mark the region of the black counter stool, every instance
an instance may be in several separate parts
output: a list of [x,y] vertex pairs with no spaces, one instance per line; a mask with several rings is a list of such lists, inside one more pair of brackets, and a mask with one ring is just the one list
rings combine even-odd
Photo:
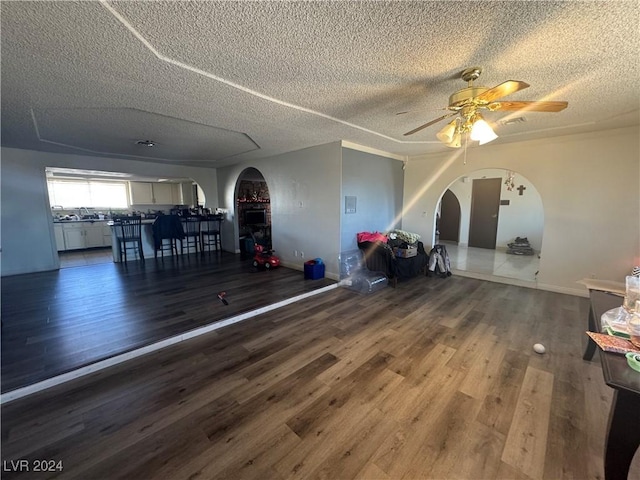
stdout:
[[188,216],[181,218],[181,221],[184,234],[184,238],[181,242],[181,254],[184,253],[185,245],[188,253],[190,247],[194,247],[197,254],[200,243],[200,216]]
[[159,250],[163,259],[165,251],[170,251],[172,255],[178,256],[177,245],[177,240],[182,240],[184,237],[184,233],[180,219],[177,215],[159,215],[154,222],[152,226],[153,237],[154,239],[154,255],[155,259]]
[[220,232],[221,228],[221,224],[225,215],[220,214],[216,215],[209,215],[201,218],[201,250],[203,255],[206,248],[210,253],[211,247],[219,253],[221,252],[221,236]]
[[121,261],[127,262],[127,250],[134,250],[142,261],[144,261],[144,255],[142,245],[142,231],[141,216],[124,216],[114,218],[114,227],[116,230],[116,236],[118,243],[119,260]]

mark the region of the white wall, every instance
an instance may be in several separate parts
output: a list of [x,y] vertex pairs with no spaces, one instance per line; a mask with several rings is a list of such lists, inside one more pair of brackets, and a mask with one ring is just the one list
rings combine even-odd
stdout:
[[[402,162],[394,159],[387,158],[369,153],[346,148],[342,152],[342,190],[340,210],[341,218],[341,252],[357,250],[356,233],[363,231],[383,231],[401,227],[401,220],[403,181]],[[356,213],[345,214],[345,196],[356,196]]]
[[[510,201],[509,205],[501,205],[499,211],[496,241],[496,248],[505,247],[517,237],[527,237],[533,249],[537,252],[541,251],[544,222],[544,215],[542,201],[539,193],[533,184],[521,174],[517,173],[514,178],[514,189],[510,192],[504,184],[509,171],[501,169],[480,169],[465,176],[470,180],[464,183],[463,176],[455,180],[449,187],[459,200],[461,211],[459,245],[468,245],[473,180],[484,178],[501,178],[501,190],[500,199]],[[521,196],[517,189],[521,184],[526,188]]]
[[[115,158],[49,153],[8,148],[1,148],[1,162],[2,174],[0,179],[1,193],[0,219],[2,248],[0,258],[2,276],[58,269],[59,265],[54,239],[52,218],[48,200],[45,172],[45,167],[63,167],[128,173],[147,176],[191,178],[201,186],[208,198],[216,199],[218,195],[216,170],[212,169],[172,165],[166,165]],[[214,208],[219,205],[207,204]]]
[[433,238],[434,218],[437,203],[443,191],[457,178],[483,168],[512,169],[527,178],[538,190],[544,206],[544,230],[538,288],[580,295],[585,295],[585,288],[575,283],[582,278],[592,276],[596,278],[620,281],[640,262],[640,146],[637,127],[578,135],[563,136],[526,142],[500,144],[469,148],[466,166],[463,161],[462,151],[456,150],[451,153],[410,158],[405,171],[405,180],[403,228],[420,234],[425,238]]
[[[232,166],[218,169],[218,186],[220,206],[229,210],[227,221],[223,224],[222,241],[224,250],[239,251],[239,231],[234,217],[236,208],[235,189],[236,183],[242,171],[249,167],[254,167],[263,174],[270,192],[272,223],[272,246],[284,265],[293,269],[303,270],[304,261],[320,257],[326,265],[324,274],[330,278],[339,279],[338,261],[340,245],[340,211],[342,147],[339,141],[280,155],[250,163],[246,162]],[[305,258],[295,257],[295,250],[305,253]]]

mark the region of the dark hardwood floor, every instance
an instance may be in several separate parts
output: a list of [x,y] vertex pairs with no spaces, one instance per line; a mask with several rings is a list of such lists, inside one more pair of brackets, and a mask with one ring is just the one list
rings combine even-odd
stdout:
[[[1,285],[2,334],[1,339],[1,387],[2,393],[52,377],[181,333],[290,298],[336,282],[326,279],[304,280],[302,272],[284,268],[267,271],[254,269],[249,258],[225,253],[200,256],[196,254],[124,264],[106,263],[3,278]],[[218,293],[226,291],[227,306],[218,299]]]
[[[2,406],[2,440],[3,478],[144,479],[317,479],[602,479],[605,430],[612,392],[604,383],[599,361],[582,361],[588,299],[454,276],[446,279],[420,277],[366,296],[338,288],[85,377],[9,403]],[[156,311],[177,312],[200,299],[207,288],[196,293],[166,281],[164,307]],[[50,472],[32,472],[36,460],[52,460]],[[543,342],[548,350],[543,356],[533,352],[532,343]],[[194,310],[215,310],[212,303],[202,302]],[[24,460],[32,470],[19,472],[17,460]],[[141,296],[151,287],[139,286]]]

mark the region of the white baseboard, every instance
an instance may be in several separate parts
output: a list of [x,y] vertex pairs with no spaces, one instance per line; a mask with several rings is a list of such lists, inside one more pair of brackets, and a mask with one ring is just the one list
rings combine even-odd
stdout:
[[490,281],[497,283],[519,286],[553,292],[589,298],[588,290],[584,289],[580,289],[556,286],[557,285],[545,284],[534,281],[529,281],[486,274],[452,269],[452,273],[455,275],[464,277]]
[[562,287],[554,285],[548,284],[538,284],[538,289],[559,293],[589,298],[589,291],[585,288],[579,289],[566,287]]

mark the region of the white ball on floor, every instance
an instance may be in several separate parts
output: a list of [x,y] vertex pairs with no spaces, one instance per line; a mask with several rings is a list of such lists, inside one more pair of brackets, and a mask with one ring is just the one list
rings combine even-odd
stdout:
[[533,349],[536,353],[540,354],[544,354],[546,350],[545,346],[539,343],[537,343],[533,345]]

